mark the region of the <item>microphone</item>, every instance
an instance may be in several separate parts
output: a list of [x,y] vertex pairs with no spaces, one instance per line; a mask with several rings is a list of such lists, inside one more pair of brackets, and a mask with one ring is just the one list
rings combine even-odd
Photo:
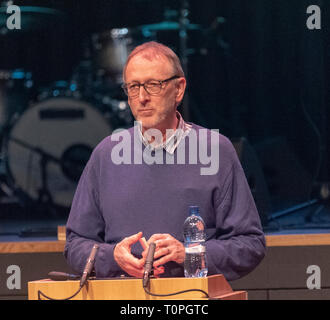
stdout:
[[89,257],[87,260],[87,262],[82,275],[80,282],[80,287],[83,287],[85,284],[92,270],[94,265],[95,259],[96,254],[99,248],[99,246],[98,244],[94,244]]
[[153,241],[149,246],[149,247],[145,263],[144,268],[143,283],[143,287],[146,288],[149,282],[149,278],[152,272],[152,271],[154,256],[156,245]]
[[51,271],[53,272],[49,272],[48,275],[52,281],[57,281],[74,280],[76,280],[80,278],[80,276],[78,275],[65,273],[63,272]]

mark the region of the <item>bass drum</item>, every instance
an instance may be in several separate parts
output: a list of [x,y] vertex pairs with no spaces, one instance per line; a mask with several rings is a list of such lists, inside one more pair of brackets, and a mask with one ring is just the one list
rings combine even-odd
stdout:
[[70,207],[77,184],[83,169],[87,162],[93,149],[100,141],[111,133],[112,129],[109,123],[100,112],[88,103],[72,98],[60,97],[46,100],[39,103],[24,112],[11,129],[7,143],[7,155],[9,172],[16,186],[34,200],[40,200],[41,191],[47,191],[51,198],[53,204],[64,207]]

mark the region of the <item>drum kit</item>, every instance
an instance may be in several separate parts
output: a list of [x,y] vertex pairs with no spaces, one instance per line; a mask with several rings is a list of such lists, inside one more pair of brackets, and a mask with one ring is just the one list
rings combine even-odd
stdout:
[[[12,196],[21,202],[22,196],[38,206],[69,208],[81,173],[94,147],[116,128],[127,128],[133,124],[133,119],[125,96],[121,89],[123,68],[130,51],[137,45],[150,40],[158,40],[158,35],[165,31],[179,33],[182,62],[185,61],[187,49],[186,40],[187,32],[201,30],[201,26],[189,23],[187,7],[181,13],[179,21],[167,21],[130,28],[115,28],[91,35],[83,46],[82,58],[69,80],[59,80],[47,88],[38,88],[37,98],[31,101],[29,94],[35,85],[32,73],[23,69],[13,70],[0,70],[0,136],[1,140],[0,177],[0,204]],[[24,32],[28,30],[30,24],[36,26],[38,21],[43,21],[47,12],[47,20],[58,12],[35,7],[23,7],[27,19]],[[0,11],[0,29],[4,29],[4,13]],[[5,37],[10,36],[10,31]]]

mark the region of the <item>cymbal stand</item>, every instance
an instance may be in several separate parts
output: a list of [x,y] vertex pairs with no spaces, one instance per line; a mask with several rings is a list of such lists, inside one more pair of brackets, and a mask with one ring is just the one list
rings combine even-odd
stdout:
[[[188,58],[187,43],[188,37],[187,33],[189,22],[189,4],[188,0],[182,0],[182,3],[180,13],[179,25],[180,51],[180,56],[183,69],[186,79],[188,79]],[[187,87],[186,91],[185,96],[183,100],[183,117],[185,121],[189,121],[190,119],[189,106],[189,90]]]

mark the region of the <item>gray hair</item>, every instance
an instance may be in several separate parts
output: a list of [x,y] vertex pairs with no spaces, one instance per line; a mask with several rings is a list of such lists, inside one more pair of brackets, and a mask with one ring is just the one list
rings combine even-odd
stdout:
[[130,60],[135,56],[141,53],[145,59],[152,60],[160,56],[163,56],[168,59],[171,64],[173,68],[174,74],[181,77],[185,77],[183,69],[180,60],[174,51],[168,47],[160,43],[153,41],[147,42],[138,46],[132,51],[128,57],[125,65],[123,71],[123,78],[125,82],[125,77],[127,66]]

